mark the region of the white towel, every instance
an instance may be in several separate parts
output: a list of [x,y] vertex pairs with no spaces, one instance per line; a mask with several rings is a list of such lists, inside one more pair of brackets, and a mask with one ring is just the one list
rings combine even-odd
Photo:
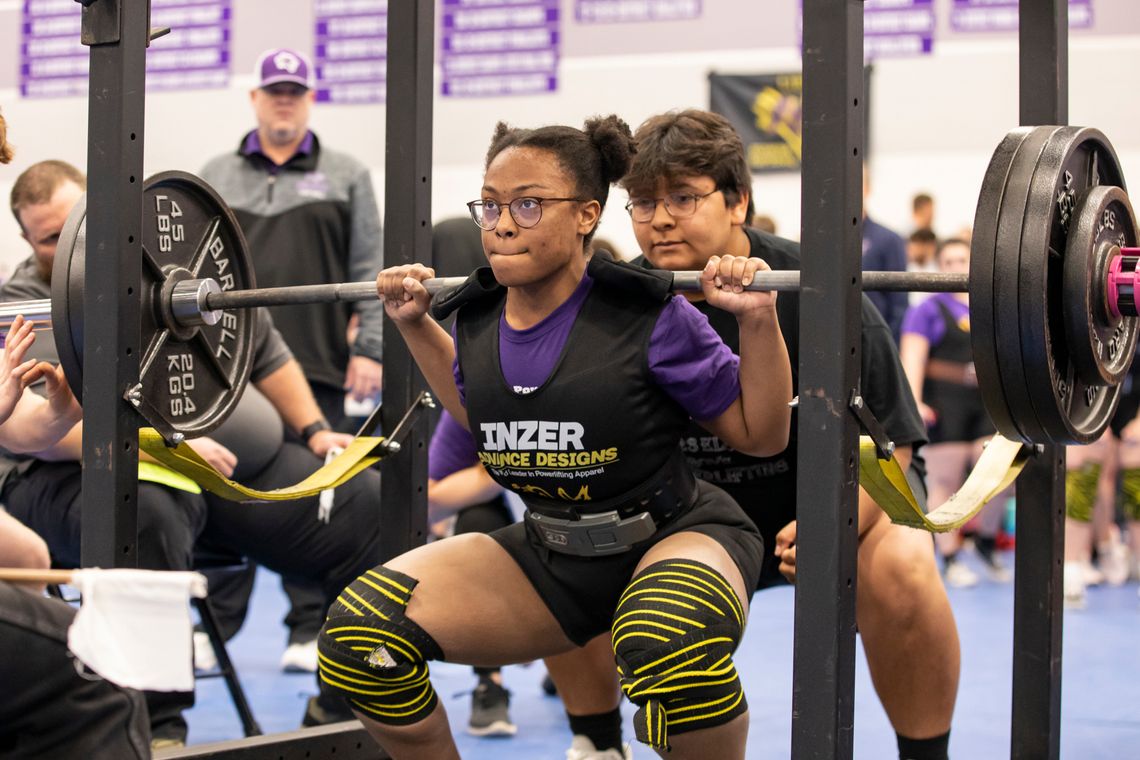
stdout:
[[192,625],[188,609],[190,596],[206,597],[206,578],[196,572],[163,572],[127,569],[86,569],[73,572],[72,584],[82,593],[82,604],[69,630],[68,645],[77,658],[100,676],[121,686],[156,691],[191,691],[194,686],[192,658]]

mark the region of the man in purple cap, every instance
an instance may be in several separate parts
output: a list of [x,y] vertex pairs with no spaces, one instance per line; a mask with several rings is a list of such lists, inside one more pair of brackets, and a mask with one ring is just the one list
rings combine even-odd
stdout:
[[[325,148],[308,126],[314,95],[313,67],[306,55],[295,50],[282,48],[265,51],[259,58],[255,70],[259,85],[249,93],[258,127],[244,136],[236,152],[216,157],[200,173],[233,209],[249,243],[259,287],[271,287],[371,279],[382,266],[380,222],[368,168],[347,155]],[[378,300],[358,303],[271,308],[273,319],[300,363],[326,418],[323,424],[335,427],[344,422],[346,392],[357,402],[376,395],[381,388],[382,308]],[[359,329],[350,346],[348,326],[354,315],[359,319]]]
[[[314,70],[309,58],[297,50],[276,47],[261,54],[255,68],[258,86],[249,93],[258,127],[243,137],[236,151],[212,159],[199,173],[231,206],[249,244],[259,287],[266,287],[369,280],[383,267],[381,225],[368,168],[356,159],[324,147],[308,126],[314,95]],[[382,306],[378,300],[360,302],[270,308],[274,321],[303,370],[324,417],[301,431],[302,444],[321,430],[332,428],[349,433],[355,426],[345,413],[346,394],[358,401],[376,397],[382,387]],[[316,670],[315,640],[324,618],[323,596],[289,581],[285,586],[293,606],[288,618],[289,644],[281,663],[286,670]],[[307,720],[325,722],[310,715]]]

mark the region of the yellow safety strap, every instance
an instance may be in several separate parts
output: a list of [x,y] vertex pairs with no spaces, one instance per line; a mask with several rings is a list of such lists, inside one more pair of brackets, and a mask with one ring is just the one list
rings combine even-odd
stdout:
[[167,467],[184,476],[208,491],[228,500],[240,502],[281,501],[316,495],[325,490],[337,487],[366,469],[384,457],[375,453],[385,438],[379,437],[356,437],[343,453],[295,485],[266,491],[252,489],[228,479],[202,458],[186,442],[170,449],[155,428],[139,428],[140,450],[144,451]]
[[1013,482],[1027,463],[1032,449],[1019,442],[1014,442],[998,434],[988,441],[980,458],[963,485],[947,502],[930,512],[924,512],[897,460],[893,456],[888,460],[879,459],[875,445],[870,437],[860,436],[860,484],[888,515],[893,522],[934,532],[947,532],[965,524],[990,500]]
[[151,482],[195,494],[200,494],[202,489],[195,481],[188,477],[160,464],[140,460],[138,464],[138,480]]

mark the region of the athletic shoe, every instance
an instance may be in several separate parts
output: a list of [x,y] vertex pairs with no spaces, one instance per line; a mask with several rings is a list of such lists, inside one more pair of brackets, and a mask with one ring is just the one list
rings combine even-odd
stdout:
[[317,646],[317,639],[310,641],[290,644],[285,650],[280,661],[280,666],[283,671],[289,673],[315,673],[318,667]]
[[557,696],[557,687],[548,672],[544,677],[541,683],[542,692],[548,696]]
[[1083,609],[1086,605],[1086,591],[1085,568],[1082,562],[1065,562],[1063,572],[1063,599],[1064,607],[1071,609]]
[[193,658],[194,668],[199,671],[212,671],[218,667],[218,663],[215,652],[206,632],[202,631],[195,631],[193,634]]
[[1009,583],[1012,579],[1012,573],[997,554],[993,553],[988,557],[982,555],[983,563],[987,576],[992,581],[998,583]]
[[1092,565],[1091,560],[1079,563],[1082,569],[1085,587],[1101,585],[1105,580],[1104,574],[1098,569]]
[[611,748],[604,750],[597,750],[591,739],[584,735],[574,735],[570,747],[566,753],[566,760],[632,760],[632,749],[629,743],[623,743],[621,751]]
[[975,586],[980,580],[977,574],[975,573],[961,561],[955,561],[947,564],[944,570],[944,575],[945,583],[949,586],[957,588],[967,588]]
[[509,693],[505,688],[488,678],[481,678],[477,686],[472,693],[471,711],[468,723],[468,733],[477,736],[514,736],[517,732],[517,726],[511,721],[508,710],[509,706]]
[[1118,586],[1127,581],[1129,572],[1130,553],[1128,547],[1116,537],[1098,545],[1098,563],[1105,580],[1110,586]]

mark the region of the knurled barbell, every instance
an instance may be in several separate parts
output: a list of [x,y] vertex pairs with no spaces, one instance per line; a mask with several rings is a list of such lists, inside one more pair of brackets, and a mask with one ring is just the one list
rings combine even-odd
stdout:
[[[1087,443],[1101,436],[1118,404],[1122,380],[1132,361],[1140,326],[1135,295],[1140,260],[1135,219],[1115,152],[1106,138],[1096,129],[1048,126],[1013,130],[998,145],[985,174],[975,216],[970,274],[863,272],[862,287],[867,290],[969,292],[974,360],[985,405],[997,429],[1007,437],[1031,443]],[[176,432],[188,437],[209,433],[229,414],[247,384],[254,347],[252,307],[357,301],[377,298],[374,281],[256,289],[248,249],[233,214],[211,187],[189,174],[166,171],[144,184],[140,382],[125,394],[149,423],[170,439]],[[51,315],[62,366],[76,395],[82,392],[83,274],[86,255],[84,203],[79,203],[61,233],[52,278]],[[788,291],[800,288],[799,271],[759,272],[750,289]],[[0,328],[18,314],[44,314],[47,301],[7,303],[0,312]],[[699,272],[674,272],[673,290],[699,290]],[[424,283],[432,293],[461,284],[466,278],[434,278]]]

